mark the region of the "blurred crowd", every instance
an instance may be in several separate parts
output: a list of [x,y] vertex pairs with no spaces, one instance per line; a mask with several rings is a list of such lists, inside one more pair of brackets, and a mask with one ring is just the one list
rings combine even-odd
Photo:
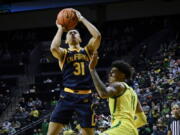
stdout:
[[9,134],[13,134],[21,128],[39,119],[48,112],[47,109],[48,105],[46,105],[46,103],[41,101],[37,96],[36,98],[30,97],[26,98],[26,99],[23,97],[19,99],[19,102],[16,108],[15,112],[14,112],[12,117],[2,123],[2,125],[0,129],[0,134],[4,135]]
[[166,46],[164,45],[163,44],[157,54],[155,58],[148,59],[144,57],[144,63],[140,63],[143,65],[141,66],[146,65],[147,69],[136,74],[133,84],[133,86],[136,92],[139,96],[139,98],[143,106],[143,108],[145,112],[148,117],[148,125],[139,132],[144,135],[148,134],[159,135],[163,135],[167,134],[168,120],[173,116],[171,113],[171,108],[173,104],[179,100],[180,100],[180,66],[179,51],[178,53],[175,51],[179,50],[179,43],[172,43]]
[[10,103],[11,101],[11,91],[10,86],[7,86],[6,82],[2,81],[0,81],[0,116],[2,113],[7,107]]

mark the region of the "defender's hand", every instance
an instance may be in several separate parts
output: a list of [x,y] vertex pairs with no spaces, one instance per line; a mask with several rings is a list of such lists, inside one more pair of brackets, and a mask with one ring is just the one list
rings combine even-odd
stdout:
[[97,64],[99,57],[98,56],[98,52],[96,50],[93,54],[92,58],[89,64],[89,68],[90,70],[94,70]]

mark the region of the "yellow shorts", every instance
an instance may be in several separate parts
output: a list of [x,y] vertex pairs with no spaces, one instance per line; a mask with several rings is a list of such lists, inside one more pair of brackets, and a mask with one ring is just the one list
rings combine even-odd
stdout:
[[108,129],[99,135],[138,135],[138,130],[130,124],[129,123],[129,122],[119,120],[115,120],[112,125],[111,128]]

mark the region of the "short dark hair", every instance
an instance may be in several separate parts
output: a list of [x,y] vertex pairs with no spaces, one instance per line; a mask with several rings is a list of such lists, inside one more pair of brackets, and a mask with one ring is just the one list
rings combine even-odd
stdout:
[[125,74],[126,78],[127,79],[131,79],[134,72],[133,66],[132,68],[127,62],[126,62],[122,60],[117,60],[113,62],[111,66],[111,67],[115,67],[120,71]]

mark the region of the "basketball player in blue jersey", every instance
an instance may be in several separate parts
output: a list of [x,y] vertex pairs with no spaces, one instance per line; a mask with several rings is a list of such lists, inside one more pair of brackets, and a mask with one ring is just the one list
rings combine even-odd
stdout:
[[48,135],[58,135],[64,126],[69,123],[74,112],[76,112],[81,126],[83,135],[94,135],[94,128],[95,124],[94,119],[94,114],[92,108],[92,104],[91,89],[93,84],[89,70],[88,66],[92,55],[95,50],[96,52],[99,47],[101,39],[101,35],[95,26],[90,23],[87,19],[83,17],[79,11],[75,10],[77,16],[79,21],[86,27],[92,36],[92,37],[86,46],[83,49],[80,45],[81,41],[80,33],[76,30],[71,30],[67,32],[66,37],[66,42],[70,47],[67,49],[60,47],[61,43],[61,40],[64,28],[61,25],[57,24],[58,29],[56,34],[52,42],[50,50],[51,50],[53,56],[58,59],[60,68],[62,72],[63,76],[63,82],[64,90],[61,91],[60,98],[51,116],[50,122],[49,124]]

